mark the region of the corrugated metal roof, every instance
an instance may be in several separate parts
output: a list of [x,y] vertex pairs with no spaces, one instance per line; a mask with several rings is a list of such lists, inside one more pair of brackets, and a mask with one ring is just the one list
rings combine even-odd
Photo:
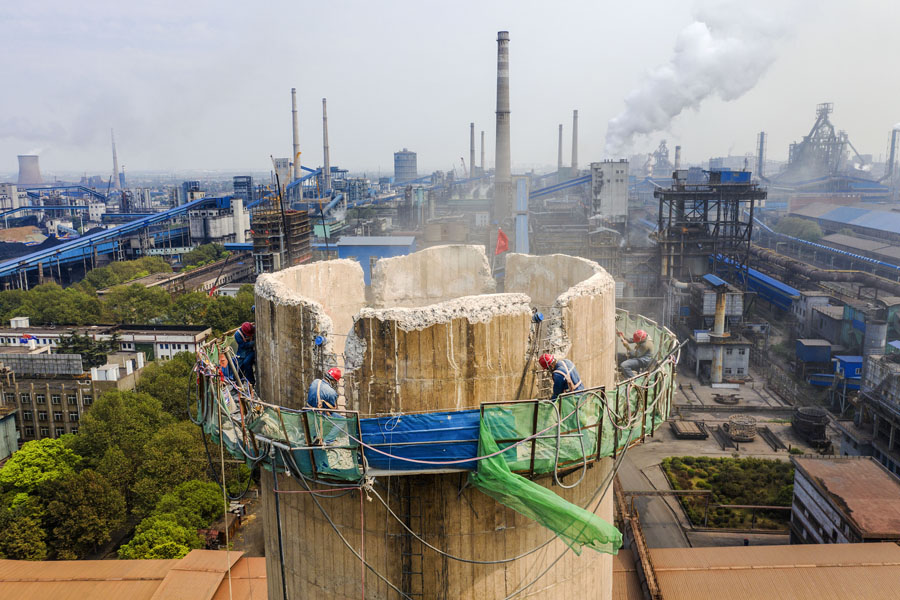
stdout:
[[851,520],[856,523],[863,534],[881,537],[895,536],[900,537],[900,481],[881,467],[874,459],[854,459],[832,458],[826,459],[804,458],[794,458],[794,463],[817,487],[830,497],[833,503]]
[[645,600],[634,564],[633,554],[628,550],[624,549],[613,557],[613,589],[612,600]]
[[854,236],[837,233],[825,236],[820,241],[824,244],[836,244],[862,251],[875,252],[873,251],[890,246],[882,241],[876,241],[859,238]]
[[[262,600],[266,598],[265,558],[243,558],[241,552],[195,550],[181,560],[31,561],[0,560],[0,597],[21,600],[82,600],[86,599],[139,600]],[[226,573],[231,565],[231,587]]]

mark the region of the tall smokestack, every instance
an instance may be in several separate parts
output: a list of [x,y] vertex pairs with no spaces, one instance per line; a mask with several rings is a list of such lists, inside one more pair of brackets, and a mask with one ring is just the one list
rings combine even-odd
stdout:
[[573,176],[577,174],[578,166],[578,110],[573,110],[573,126],[572,149],[572,164]]
[[505,31],[499,31],[497,39],[498,47],[497,68],[496,144],[495,152],[494,219],[499,223],[511,216],[512,206],[511,160],[510,151],[510,115],[509,92],[509,33]]
[[892,177],[896,158],[896,149],[898,137],[900,137],[900,127],[895,126],[895,127],[892,131],[889,155],[884,176],[882,181]]
[[474,177],[475,173],[475,136],[474,121],[470,125],[470,158],[469,169],[470,177]]
[[482,176],[485,172],[485,133],[482,129],[481,134],[481,170]]
[[111,128],[112,155],[113,161],[113,166],[112,189],[121,189],[119,178],[119,167],[117,157],[116,147],[113,129]]
[[323,126],[324,168],[324,188],[323,193],[331,189],[330,158],[328,137],[327,114],[327,102],[325,98],[322,99],[323,113]]
[[681,148],[680,144],[675,146],[674,169],[678,171],[681,167]]
[[764,177],[765,156],[766,142],[766,133],[762,131],[758,134],[757,147],[757,154],[756,169],[757,177],[760,178]]
[[18,163],[19,169],[17,183],[18,187],[39,185],[43,184],[42,178],[40,173],[39,164],[39,159],[38,155],[18,155]]
[[301,176],[300,146],[299,143],[299,129],[298,114],[296,96],[296,88],[291,88],[292,108],[293,147],[293,180],[298,180]]
[[563,165],[563,125],[559,123],[558,155],[558,173],[562,171]]

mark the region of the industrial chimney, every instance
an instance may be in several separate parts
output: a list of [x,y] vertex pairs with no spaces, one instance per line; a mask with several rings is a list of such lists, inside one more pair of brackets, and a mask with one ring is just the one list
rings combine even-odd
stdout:
[[558,154],[558,167],[557,174],[561,173],[563,166],[563,125],[559,124]]
[[496,144],[495,153],[494,219],[500,224],[512,214],[512,190],[510,144],[509,66],[509,33],[505,31],[499,31],[497,39],[498,47],[497,68]]
[[680,144],[675,146],[674,169],[678,171],[681,167],[681,148]]
[[119,167],[118,163],[114,133],[113,129],[111,127],[111,136],[112,150],[113,166],[112,189],[121,189],[119,177]]
[[326,98],[322,98],[323,112],[323,133],[324,159],[324,164],[323,168],[324,172],[324,176],[323,180],[324,188],[323,193],[327,193],[331,188],[330,158],[329,151],[327,116],[327,103]]
[[578,110],[573,110],[573,126],[572,149],[572,175],[573,177],[577,175],[578,167]]
[[896,159],[896,150],[898,137],[900,137],[900,127],[896,127],[892,130],[889,154],[884,175],[880,181],[888,180],[892,177]]
[[17,184],[20,187],[27,186],[42,185],[43,183],[39,167],[39,159],[38,155],[19,155],[18,160],[19,170]]
[[757,156],[756,173],[758,178],[763,178],[764,176],[766,141],[766,133],[762,131],[758,134],[757,145]]
[[298,114],[296,96],[296,88],[291,88],[292,108],[293,149],[293,173],[292,180],[295,181],[301,177],[301,164],[300,155],[299,132]]
[[482,129],[481,134],[481,174],[484,175],[486,171],[485,170],[485,133]]
[[470,125],[470,156],[469,171],[470,177],[474,177],[475,173],[475,136],[474,121]]

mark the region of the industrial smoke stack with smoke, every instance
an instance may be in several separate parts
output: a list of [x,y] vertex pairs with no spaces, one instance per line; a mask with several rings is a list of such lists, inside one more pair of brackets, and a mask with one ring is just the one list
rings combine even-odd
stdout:
[[667,129],[672,119],[688,108],[697,109],[706,98],[716,96],[726,101],[736,100],[752,88],[776,58],[775,42],[786,36],[794,19],[787,15],[788,10],[776,8],[768,3],[748,5],[729,2],[704,2],[694,8],[694,21],[679,33],[671,60],[647,74],[643,82],[625,97],[625,111],[609,121],[606,142],[606,151],[614,156],[628,149],[636,135],[649,134]]

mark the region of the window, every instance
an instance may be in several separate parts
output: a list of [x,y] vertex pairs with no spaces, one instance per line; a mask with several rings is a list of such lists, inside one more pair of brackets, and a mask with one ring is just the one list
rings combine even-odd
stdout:
[[738,355],[740,355],[742,356],[746,354],[746,348],[741,348],[739,349],[738,350]]
[[42,404],[46,403],[45,402],[45,394],[35,394],[35,398],[37,403]]
[[78,422],[79,418],[79,413],[76,411],[70,411],[69,414],[69,418],[70,422]]
[[732,373],[732,369],[727,367],[723,368],[724,374],[729,375]]
[[[51,403],[55,405],[57,405],[61,404],[60,396],[59,395],[55,395],[51,397]],[[43,403],[42,399],[39,403]]]
[[41,427],[39,431],[40,431],[40,435],[41,437],[45,437],[49,436],[49,428],[47,427]]
[[740,367],[736,368],[736,374],[740,374],[738,375],[744,374],[744,368]]
[[65,428],[63,427],[56,427],[55,430],[55,437],[59,437],[65,434]]
[[33,420],[33,415],[32,411],[24,411],[23,414],[23,421],[29,421]]
[[53,416],[53,420],[56,421],[61,421],[63,416],[63,415],[62,411],[54,411]]
[[25,427],[24,430],[25,431],[24,435],[28,437],[33,437],[34,435],[34,428],[32,427]]
[[71,434],[77,434],[78,432],[78,428],[76,427],[71,428]]
[[30,404],[31,402],[31,398],[30,393],[24,393],[20,394],[20,399],[22,404]]
[[728,348],[727,350],[726,348],[726,355],[730,355],[729,356],[733,354],[733,350],[732,348]]
[[84,406],[88,406],[92,404],[92,396],[90,395],[83,395],[82,397],[82,401]]
[[45,411],[39,411],[38,414],[38,420],[41,421],[46,421],[48,413]]
[[15,393],[7,393],[6,392],[5,397],[6,402],[10,404],[14,404],[15,402]]
[[77,396],[74,394],[69,394],[67,397],[67,401],[69,405],[76,405],[77,403]]

